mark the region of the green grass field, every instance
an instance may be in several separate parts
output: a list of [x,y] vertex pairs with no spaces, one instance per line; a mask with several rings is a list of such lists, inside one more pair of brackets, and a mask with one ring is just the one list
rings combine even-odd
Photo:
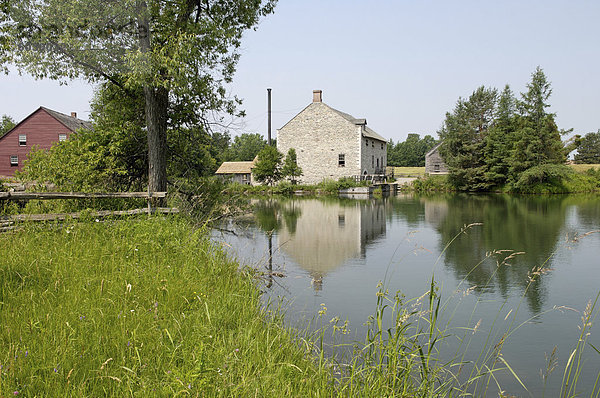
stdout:
[[424,176],[425,174],[425,167],[393,167],[394,171],[394,176],[397,177],[413,177]]
[[593,168],[594,169],[600,169],[600,164],[571,164],[569,166],[578,172],[585,172],[585,171]]
[[238,272],[238,264],[231,261],[202,234],[183,221],[171,218],[143,218],[124,221],[29,225],[22,231],[0,233],[0,396],[98,397],[103,396],[310,396],[313,390],[326,389],[330,379],[326,372],[317,372],[315,364],[278,322],[267,321],[271,316],[262,309],[252,273]]

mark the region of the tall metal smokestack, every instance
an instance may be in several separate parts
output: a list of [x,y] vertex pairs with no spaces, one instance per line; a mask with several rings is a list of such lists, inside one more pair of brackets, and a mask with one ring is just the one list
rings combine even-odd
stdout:
[[271,143],[271,88],[267,88],[268,98],[268,133],[267,142],[270,147]]

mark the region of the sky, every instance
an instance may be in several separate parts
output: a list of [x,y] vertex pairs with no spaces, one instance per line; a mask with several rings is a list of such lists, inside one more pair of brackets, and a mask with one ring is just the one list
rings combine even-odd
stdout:
[[[273,133],[311,102],[313,89],[323,90],[323,103],[359,118],[366,118],[369,126],[385,138],[403,142],[409,132],[436,136],[447,112],[452,110],[459,97],[467,98],[478,86],[502,88],[508,83],[516,94],[524,92],[537,65],[543,69],[553,88],[550,111],[556,113],[558,126],[563,129],[574,128],[573,133],[583,134],[600,130],[600,37],[597,26],[600,15],[600,0],[449,1],[445,0],[279,0],[274,13],[262,19],[256,30],[245,32],[240,51],[241,57],[233,82],[228,88],[232,94],[242,98],[246,116],[231,133],[258,132],[267,135],[267,88],[272,88],[272,127]],[[19,76],[14,70],[8,76],[0,75],[0,115],[7,114],[19,121],[41,105],[68,114],[74,110],[82,118],[87,119],[93,87],[82,81],[74,81],[63,87],[51,81],[36,81],[27,76]]]

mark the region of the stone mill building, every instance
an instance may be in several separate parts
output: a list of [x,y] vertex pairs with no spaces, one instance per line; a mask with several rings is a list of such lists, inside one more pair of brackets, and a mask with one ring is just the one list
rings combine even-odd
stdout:
[[303,171],[303,175],[298,179],[302,183],[314,184],[326,179],[337,180],[342,177],[363,178],[385,174],[385,169],[387,162],[387,140],[367,126],[367,122],[365,118],[358,119],[346,113],[337,110],[322,102],[322,90],[313,90],[313,102],[305,108],[277,131],[277,149],[285,156],[290,148],[294,148],[297,155],[297,162]]

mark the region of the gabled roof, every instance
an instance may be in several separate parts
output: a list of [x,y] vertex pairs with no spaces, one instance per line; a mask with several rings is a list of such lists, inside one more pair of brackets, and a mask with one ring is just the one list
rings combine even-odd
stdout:
[[214,174],[249,174],[254,166],[254,161],[240,161],[238,162],[224,162]]
[[51,116],[70,130],[74,132],[81,128],[89,129],[93,128],[91,123],[53,110],[41,106],[18,123],[11,129],[4,134],[0,136],[0,140],[2,138],[25,122],[27,120],[39,111],[42,110],[49,114]]
[[308,108],[316,104],[320,104],[325,106],[339,115],[346,120],[356,125],[364,125],[363,136],[369,138],[378,140],[384,142],[388,141],[366,125],[366,119],[362,118],[358,119],[349,114],[343,112],[331,107],[323,102],[314,102],[311,103],[291,119],[283,126],[280,128],[282,129],[294,119]]
[[335,109],[330,107],[331,106],[325,105],[334,111],[347,120],[354,124],[359,125],[364,125],[363,136],[373,139],[379,140],[387,143],[387,140],[378,134],[373,130],[366,125],[366,119],[363,118],[359,119],[353,117],[353,116]]
[[443,141],[441,141],[433,147],[430,151],[425,154],[425,157],[427,157],[429,156],[437,150],[442,145]]
[[61,123],[74,132],[81,128],[90,129],[92,128],[92,124],[90,122],[79,119],[44,107],[39,108],[44,110]]

